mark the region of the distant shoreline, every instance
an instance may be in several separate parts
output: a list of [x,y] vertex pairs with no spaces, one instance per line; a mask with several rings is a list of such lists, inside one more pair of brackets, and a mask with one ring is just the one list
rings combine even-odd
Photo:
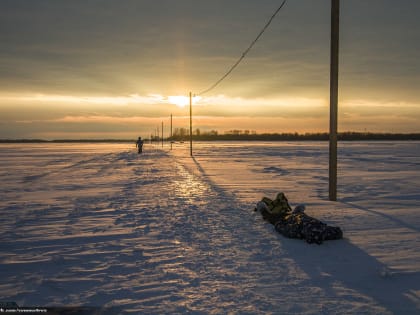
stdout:
[[[329,137],[329,133],[308,133],[304,134],[290,133],[284,133],[280,134],[274,133],[272,134],[238,134],[208,135],[209,134],[199,135],[193,135],[193,141],[328,141]],[[406,134],[402,133],[368,133],[348,132],[338,133],[338,141],[415,141],[420,140],[420,133],[410,133]],[[57,139],[53,140],[35,139],[0,139],[0,143],[135,143],[136,139]],[[189,141],[189,136],[174,136],[163,139],[165,141]],[[162,140],[156,138],[151,141],[158,142]],[[147,142],[151,139],[143,139]]]
[[0,139],[0,143],[135,143],[136,140],[116,139],[57,139],[53,140],[35,139]]

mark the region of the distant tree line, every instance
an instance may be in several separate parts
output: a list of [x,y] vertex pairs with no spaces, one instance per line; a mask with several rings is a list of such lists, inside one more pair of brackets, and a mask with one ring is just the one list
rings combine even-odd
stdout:
[[[188,128],[175,128],[173,132],[172,138],[168,137],[175,140],[180,139],[184,139],[188,138],[190,133]],[[217,130],[203,131],[203,132],[198,128],[197,128],[193,130],[193,136],[198,137],[202,137],[209,136],[216,137],[219,135]]]
[[[201,132],[200,129],[195,129],[192,136],[193,140],[198,141],[281,141],[326,141],[330,138],[328,133],[308,133],[300,134],[296,132],[294,133],[263,133],[259,134],[254,131],[246,130],[233,130],[227,131],[223,134],[220,134],[215,130]],[[381,133],[359,132],[342,132],[338,134],[338,141],[357,141],[380,140],[396,141],[409,140],[420,140],[420,133]],[[177,141],[187,141],[189,138],[189,130],[185,128],[176,128],[173,136],[168,138],[168,140]]]
[[[220,135],[217,130],[203,131],[197,128],[193,130],[192,137],[194,141],[326,141],[330,138],[328,133],[306,133],[302,134],[296,133],[263,133],[259,134],[251,130],[229,130]],[[343,132],[338,134],[338,141],[397,141],[420,140],[420,133],[381,133],[359,132]],[[136,140],[126,139],[62,139],[54,140],[32,139],[0,139],[0,143],[134,143]],[[189,141],[189,129],[185,128],[175,128],[172,136],[165,139],[172,141]],[[155,139],[144,139],[147,140],[162,140],[158,137]]]

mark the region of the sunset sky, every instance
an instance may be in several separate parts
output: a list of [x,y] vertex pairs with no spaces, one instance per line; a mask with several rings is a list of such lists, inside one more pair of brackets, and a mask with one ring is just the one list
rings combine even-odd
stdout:
[[[197,94],[209,87],[219,79],[241,55],[281,3],[280,0],[7,0],[0,0],[0,138],[37,138],[52,139],[75,138],[112,138],[131,139],[139,136],[148,137],[164,121],[167,136],[170,114],[174,115],[174,127],[188,127],[188,108],[180,104],[190,91]],[[233,129],[247,129],[261,132],[328,132],[329,108],[329,74],[330,0],[288,0],[268,29],[235,71],[213,90],[197,98],[193,108],[193,129],[226,131]],[[420,132],[420,0],[341,0],[339,99],[339,131],[404,132]]]

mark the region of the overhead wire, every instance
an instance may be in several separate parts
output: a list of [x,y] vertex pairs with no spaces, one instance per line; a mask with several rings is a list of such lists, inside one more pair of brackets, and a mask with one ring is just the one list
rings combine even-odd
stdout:
[[226,77],[230,75],[233,71],[241,62],[245,57],[260,38],[269,26],[279,12],[283,7],[285,4],[287,0],[284,0],[267,22],[257,36],[251,43],[248,47],[242,54],[239,58],[223,76],[208,88],[197,94],[196,95],[198,96],[207,93],[212,90],[222,82]]

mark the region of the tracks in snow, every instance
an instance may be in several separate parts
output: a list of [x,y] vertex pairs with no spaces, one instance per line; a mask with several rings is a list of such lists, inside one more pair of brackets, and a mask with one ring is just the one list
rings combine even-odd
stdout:
[[240,222],[242,216],[237,204],[233,204],[232,197],[222,193],[164,152],[152,151],[141,156],[128,152],[83,157],[70,165],[49,164],[48,159],[43,161],[49,168],[49,172],[24,172],[20,174],[26,193],[14,202],[3,201],[4,214],[11,219],[3,227],[0,261],[2,268],[0,273],[6,284],[0,286],[1,295],[22,305],[89,305],[122,306],[126,310],[138,310],[149,313],[165,313],[220,309],[230,306],[233,295],[243,295],[243,289],[237,283],[241,276],[241,265],[238,260],[245,259],[249,255],[235,239],[243,227]]

